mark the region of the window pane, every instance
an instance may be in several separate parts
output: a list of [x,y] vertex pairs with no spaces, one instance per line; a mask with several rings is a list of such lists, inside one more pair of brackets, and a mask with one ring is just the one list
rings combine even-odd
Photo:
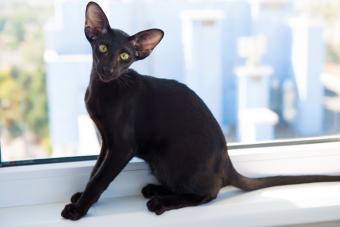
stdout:
[[[139,73],[164,78],[175,79],[188,85],[205,101],[222,127],[229,142],[250,143],[260,141],[274,141],[279,139],[304,138],[316,136],[335,135],[339,132],[340,108],[340,35],[340,4],[336,1],[322,1],[265,0],[261,1],[235,0],[184,1],[128,0],[98,1],[108,16],[112,27],[121,29],[131,34],[147,28],[157,27],[165,30],[165,37],[150,57],[132,65]],[[83,99],[88,82],[92,62],[91,49],[83,33],[85,1],[77,0],[51,1],[27,0],[0,1],[0,128],[2,161],[56,157],[79,156],[98,154],[100,145],[99,136],[86,111]]]

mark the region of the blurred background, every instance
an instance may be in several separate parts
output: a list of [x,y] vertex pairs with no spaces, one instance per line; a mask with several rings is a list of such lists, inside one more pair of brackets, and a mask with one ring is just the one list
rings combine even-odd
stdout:
[[[107,14],[112,27],[121,29],[132,35],[140,30],[157,27],[165,31],[165,37],[150,57],[131,66],[140,73],[163,78],[175,79],[186,84],[198,93],[207,104],[222,127],[229,142],[247,143],[295,138],[335,135],[339,133],[340,105],[340,1],[322,0],[174,0],[103,0],[98,2]],[[2,161],[25,160],[29,159],[97,154],[100,147],[94,126],[87,114],[83,99],[88,82],[92,62],[90,46],[83,33],[85,7],[87,2],[78,0],[0,0],[0,137]]]

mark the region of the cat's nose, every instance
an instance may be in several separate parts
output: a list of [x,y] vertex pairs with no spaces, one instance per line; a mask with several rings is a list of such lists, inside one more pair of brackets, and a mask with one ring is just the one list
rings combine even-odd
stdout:
[[112,67],[109,67],[103,66],[103,69],[104,73],[112,74],[113,72],[113,71]]

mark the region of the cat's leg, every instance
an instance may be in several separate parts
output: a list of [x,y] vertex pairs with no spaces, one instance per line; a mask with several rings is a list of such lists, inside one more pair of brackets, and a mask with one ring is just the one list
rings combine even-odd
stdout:
[[[100,152],[95,164],[95,165],[92,170],[90,175],[90,179],[95,175],[99,167],[100,167],[105,156],[107,151],[107,147],[105,141],[102,139],[102,144]],[[83,192],[76,192],[76,193],[72,195],[70,201],[73,203],[77,202],[80,197],[81,197],[82,193]],[[103,135],[99,128],[99,123],[96,123],[97,129],[99,135],[98,137],[102,138],[102,135]]]
[[[95,175],[98,169],[101,165],[105,156],[107,151],[107,147],[103,144],[101,148],[101,150],[94,167],[93,168],[91,172],[90,179]],[[70,200],[73,203],[77,202],[80,197],[82,194],[82,192],[78,192],[74,194],[73,194]]]
[[103,144],[99,155],[95,164],[95,165],[92,170],[90,176],[92,178],[94,176],[101,165],[107,152],[107,147]]
[[82,192],[77,192],[75,193],[71,196],[70,202],[71,201],[72,203],[76,203],[81,196],[82,194]]
[[163,213],[168,210],[177,209],[190,206],[195,206],[206,203],[216,198],[219,191],[222,185],[222,178],[217,175],[201,175],[197,174],[190,177],[188,181],[184,182],[181,182],[180,187],[176,187],[181,189],[181,191],[175,191],[174,194],[155,196],[150,199],[147,203],[148,210],[159,215]]
[[217,196],[206,195],[184,194],[180,195],[175,194],[171,195],[156,196],[150,199],[147,203],[147,207],[149,211],[153,212],[158,215],[170,210],[175,209],[183,208],[184,207],[195,206],[206,203],[214,199]]
[[96,173],[98,169],[101,165],[104,159],[107,152],[108,152],[108,148],[106,144],[107,143],[104,138],[103,136],[104,134],[104,130],[101,126],[101,125],[98,120],[93,119],[94,122],[96,126],[96,129],[97,137],[99,141],[102,144],[100,152],[95,165],[92,170],[91,173],[90,177],[92,178]]
[[173,192],[166,187],[162,185],[149,184],[144,187],[143,188],[141,192],[142,194],[145,198],[150,198],[154,196],[158,196],[167,195],[173,194]]
[[122,146],[123,142],[119,148],[111,149],[108,150],[102,163],[102,164],[95,174],[89,181],[84,191],[80,197],[77,202],[66,205],[61,214],[64,218],[73,220],[77,220],[86,214],[91,205],[98,200],[103,191],[107,188],[110,183],[119,173],[129,161],[133,156],[133,150],[130,145],[126,146]]

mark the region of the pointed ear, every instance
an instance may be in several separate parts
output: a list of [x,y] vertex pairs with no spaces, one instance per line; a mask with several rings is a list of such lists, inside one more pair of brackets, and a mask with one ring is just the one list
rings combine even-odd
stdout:
[[134,46],[135,50],[135,56],[137,60],[139,60],[143,59],[148,56],[159,42],[160,42],[164,35],[163,31],[159,29],[150,29],[148,30],[142,31],[130,37],[130,41],[133,46]]
[[101,34],[107,33],[110,27],[108,20],[104,12],[98,4],[94,2],[89,2],[87,5],[86,9],[85,18],[86,18],[85,23],[85,34],[88,40],[90,41],[95,39]]

